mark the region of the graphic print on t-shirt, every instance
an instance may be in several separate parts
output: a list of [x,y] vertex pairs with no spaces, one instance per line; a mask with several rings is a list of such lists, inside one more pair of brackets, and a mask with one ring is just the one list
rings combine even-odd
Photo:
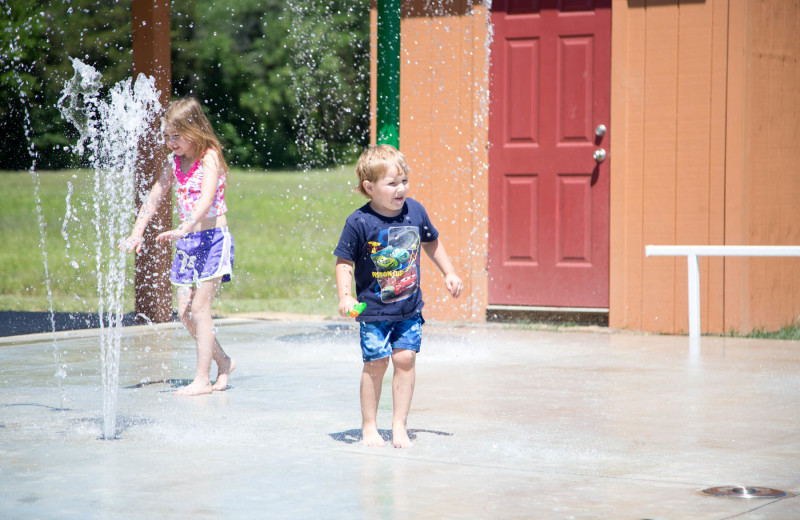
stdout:
[[397,301],[407,298],[415,292],[418,286],[418,270],[417,263],[420,242],[419,231],[417,227],[403,226],[405,227],[394,227],[381,231],[377,242],[370,242],[371,257],[376,269],[372,274],[377,280],[381,301],[385,303]]

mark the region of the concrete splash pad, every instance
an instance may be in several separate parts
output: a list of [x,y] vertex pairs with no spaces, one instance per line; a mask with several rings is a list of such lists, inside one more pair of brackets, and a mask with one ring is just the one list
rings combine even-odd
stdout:
[[[0,518],[433,518],[800,519],[800,346],[798,342],[703,337],[700,357],[689,355],[688,338],[595,332],[550,332],[517,327],[426,325],[409,428],[416,446],[408,450],[361,447],[358,382],[361,366],[356,331],[350,322],[316,321],[288,323],[247,320],[221,320],[218,333],[222,343],[239,364],[228,391],[195,398],[173,397],[171,390],[194,372],[194,347],[180,327],[131,327],[124,330],[117,441],[100,441],[102,397],[97,334],[91,331],[59,333],[57,344],[68,373],[61,395],[55,379],[52,335],[11,337],[0,341]],[[766,486],[791,493],[782,499],[732,499],[704,495],[703,488],[726,486]],[[380,428],[390,429],[391,386],[387,375],[379,417]]]

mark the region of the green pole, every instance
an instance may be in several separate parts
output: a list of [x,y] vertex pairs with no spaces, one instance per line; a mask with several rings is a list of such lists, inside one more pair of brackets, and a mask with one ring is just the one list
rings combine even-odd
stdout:
[[389,144],[399,149],[400,78],[400,40],[401,0],[377,0],[378,17],[377,30],[377,131],[376,143],[381,144]]

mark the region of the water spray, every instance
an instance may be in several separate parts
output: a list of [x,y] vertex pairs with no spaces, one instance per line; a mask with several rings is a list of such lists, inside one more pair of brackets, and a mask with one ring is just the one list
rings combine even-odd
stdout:
[[103,439],[114,439],[116,434],[116,414],[122,322],[124,314],[123,301],[125,282],[126,254],[115,247],[128,234],[133,214],[134,200],[135,172],[140,160],[140,145],[148,139],[157,139],[152,127],[162,109],[154,79],[140,74],[134,83],[130,78],[112,86],[107,97],[101,96],[102,78],[98,70],[73,58],[74,75],[66,84],[58,104],[62,116],[78,130],[80,137],[74,148],[75,152],[88,160],[94,174],[93,210],[93,225],[95,229],[95,258],[98,289],[98,312],[101,331],[101,351],[103,386]]

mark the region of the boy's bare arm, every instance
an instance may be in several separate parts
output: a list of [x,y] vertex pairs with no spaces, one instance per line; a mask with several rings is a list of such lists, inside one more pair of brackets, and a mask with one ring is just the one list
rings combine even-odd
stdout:
[[353,296],[352,291],[353,269],[354,262],[337,257],[337,260],[335,269],[337,289],[339,300],[338,310],[341,316],[345,317],[349,316],[349,313],[358,302]]
[[462,292],[463,288],[463,283],[456,273],[454,268],[445,250],[444,246],[440,243],[438,239],[428,242],[423,242],[422,246],[426,253],[445,277],[445,283],[448,290],[454,298],[458,298]]

